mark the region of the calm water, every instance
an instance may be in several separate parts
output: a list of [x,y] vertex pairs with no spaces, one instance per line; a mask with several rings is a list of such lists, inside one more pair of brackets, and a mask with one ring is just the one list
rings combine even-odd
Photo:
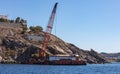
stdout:
[[58,66],[42,65],[27,65],[11,64],[0,64],[0,74],[120,74],[120,63],[114,63],[112,64],[93,64],[91,65],[89,64],[85,66]]

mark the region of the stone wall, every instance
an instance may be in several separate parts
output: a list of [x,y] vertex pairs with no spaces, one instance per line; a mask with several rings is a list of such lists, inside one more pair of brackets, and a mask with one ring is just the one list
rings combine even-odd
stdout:
[[23,26],[19,23],[12,23],[4,22],[0,22],[0,26],[9,27],[14,27],[14,28],[18,27],[22,27]]

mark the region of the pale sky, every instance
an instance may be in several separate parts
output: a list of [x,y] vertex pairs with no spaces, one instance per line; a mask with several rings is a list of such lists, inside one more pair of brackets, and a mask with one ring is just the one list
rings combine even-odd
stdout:
[[99,52],[120,52],[120,0],[0,0],[0,14],[4,14],[9,16],[9,19],[14,19],[19,16],[27,20],[29,26],[39,25],[43,27],[44,29],[45,30],[52,10],[55,3],[56,2],[58,2],[57,14],[56,15],[53,29],[52,34],[56,35],[63,40],[69,43],[72,43],[81,48],[85,50],[89,50],[91,48]]

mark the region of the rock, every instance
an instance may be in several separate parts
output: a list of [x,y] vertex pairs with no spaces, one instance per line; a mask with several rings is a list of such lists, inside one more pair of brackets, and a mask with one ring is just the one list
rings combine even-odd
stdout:
[[0,62],[1,62],[3,58],[2,57],[1,55],[0,57]]
[[4,38],[2,43],[4,44],[1,44],[7,48],[14,49],[12,50],[17,50],[17,48],[22,48],[26,46],[25,44],[16,39],[12,40],[8,38]]
[[[3,55],[2,59],[9,60],[9,61],[13,60],[18,62],[25,61],[30,59],[32,55],[36,55],[37,56],[39,52],[40,49],[41,51],[42,43],[43,42],[28,39],[28,40],[25,38],[28,34],[28,36],[33,35],[41,36],[44,37],[44,32],[41,32],[37,34],[33,34],[28,32],[28,33],[21,34],[19,31],[19,30],[11,28],[7,29],[7,28],[0,27],[0,47],[2,51],[2,57]],[[59,38],[51,34],[50,35],[50,39],[47,47],[46,52],[48,55],[71,55],[69,56],[76,54],[78,54],[79,55],[81,60],[85,60],[88,63],[104,63],[109,62],[105,57],[93,50],[89,51],[84,50],[79,48],[73,44],[65,42]]]
[[108,63],[109,61],[103,56],[92,49],[90,50],[92,51],[86,51],[77,47],[76,46],[72,44],[68,44],[69,49],[74,53],[72,54],[79,54],[80,57],[81,55],[81,59],[86,60],[87,63]]
[[101,55],[102,55],[108,59],[109,61],[114,62],[120,62],[120,53],[106,53],[102,52]]

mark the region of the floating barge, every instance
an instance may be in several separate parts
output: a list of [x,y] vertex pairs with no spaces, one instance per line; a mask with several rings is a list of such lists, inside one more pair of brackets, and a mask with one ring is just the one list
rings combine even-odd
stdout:
[[37,59],[32,58],[28,61],[24,62],[26,61],[20,63],[23,64],[34,64],[47,65],[86,65],[86,62],[82,60],[79,59],[79,57],[73,56],[50,56],[49,59],[42,62],[41,60],[41,62],[36,60]]
[[64,60],[52,61],[49,63],[52,65],[86,65],[86,62],[84,61],[78,61],[70,60],[66,60],[62,59]]

